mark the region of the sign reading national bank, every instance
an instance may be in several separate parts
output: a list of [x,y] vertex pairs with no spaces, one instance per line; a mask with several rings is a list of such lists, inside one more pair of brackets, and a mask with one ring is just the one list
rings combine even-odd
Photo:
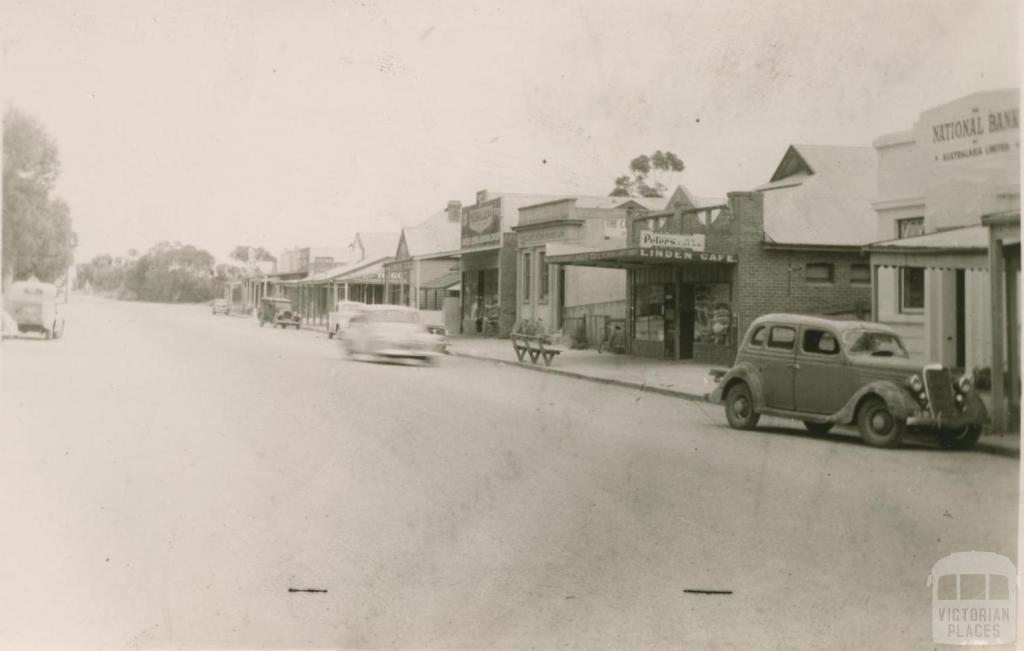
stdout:
[[1002,154],[1016,158],[1019,154],[1019,99],[1016,91],[996,91],[976,94],[937,108],[923,114],[916,128],[915,139],[921,144],[927,143],[932,161],[939,164],[963,162],[975,160],[983,161],[989,157]]

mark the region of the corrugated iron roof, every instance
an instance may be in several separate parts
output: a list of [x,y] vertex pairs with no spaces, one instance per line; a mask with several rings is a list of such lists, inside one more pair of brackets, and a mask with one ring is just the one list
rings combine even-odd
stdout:
[[421,284],[421,288],[426,289],[437,289],[448,288],[458,284],[461,279],[461,272],[457,271],[453,271],[427,282]]
[[421,257],[440,253],[455,252],[459,251],[461,244],[461,224],[450,222],[446,220],[442,222],[429,220],[421,225],[403,228],[403,233],[409,257]]
[[[766,240],[778,244],[862,246],[872,242],[877,231],[877,215],[871,203],[875,197],[877,185],[877,152],[869,147],[823,146],[794,145],[790,147],[771,182],[754,189],[764,194],[764,228]],[[784,167],[793,173],[779,176]],[[795,157],[799,157],[799,164],[793,162]]]
[[876,242],[865,248],[869,251],[904,251],[908,252],[919,251],[971,251],[988,250],[988,229],[982,225],[973,225],[965,227],[940,231],[914,237]]

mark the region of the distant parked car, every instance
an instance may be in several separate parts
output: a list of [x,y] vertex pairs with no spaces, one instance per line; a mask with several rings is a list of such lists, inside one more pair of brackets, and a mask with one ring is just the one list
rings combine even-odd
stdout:
[[211,304],[212,312],[213,315],[221,314],[228,315],[230,314],[230,306],[225,299],[214,299]]
[[931,432],[945,448],[967,448],[976,443],[988,414],[968,375],[955,376],[952,371],[937,364],[912,363],[899,335],[889,327],[875,323],[835,320],[791,314],[771,314],[755,319],[741,342],[734,366],[722,377],[710,400],[724,403],[728,423],[736,429],[753,429],[762,414],[802,420],[810,433],[825,434],[836,424],[856,424],[865,443],[879,447],[897,446],[908,428]]
[[327,328],[328,337],[333,338],[343,333],[352,317],[361,313],[366,306],[364,303],[351,301],[338,301],[333,310],[328,313]]
[[33,332],[42,333],[46,339],[55,339],[61,337],[64,331],[65,323],[63,311],[66,295],[60,297],[57,285],[41,282],[34,278],[29,280],[13,282],[4,298],[4,310],[14,323],[18,333]]
[[351,318],[341,340],[349,354],[369,355],[378,357],[429,360],[439,354],[443,348],[443,341],[437,334],[433,334],[427,326],[421,323],[418,311],[410,307],[390,305],[368,305],[362,313]]
[[286,328],[293,325],[298,330],[301,325],[301,316],[293,310],[291,301],[285,298],[271,297],[265,297],[261,299],[260,308],[257,315],[261,327],[266,323],[272,323],[276,327]]

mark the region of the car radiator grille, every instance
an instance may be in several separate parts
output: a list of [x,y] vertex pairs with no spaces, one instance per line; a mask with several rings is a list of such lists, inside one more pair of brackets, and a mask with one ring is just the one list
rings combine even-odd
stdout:
[[928,393],[929,400],[933,414],[937,417],[953,417],[958,415],[953,392],[951,375],[949,369],[927,369],[924,373],[924,380]]

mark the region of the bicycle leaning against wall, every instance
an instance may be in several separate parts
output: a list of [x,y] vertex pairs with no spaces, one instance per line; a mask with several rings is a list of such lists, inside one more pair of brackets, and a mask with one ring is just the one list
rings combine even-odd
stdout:
[[620,324],[616,324],[612,327],[606,328],[606,333],[604,338],[598,348],[598,354],[602,353],[606,351],[618,354],[625,354],[625,339],[623,329]]

